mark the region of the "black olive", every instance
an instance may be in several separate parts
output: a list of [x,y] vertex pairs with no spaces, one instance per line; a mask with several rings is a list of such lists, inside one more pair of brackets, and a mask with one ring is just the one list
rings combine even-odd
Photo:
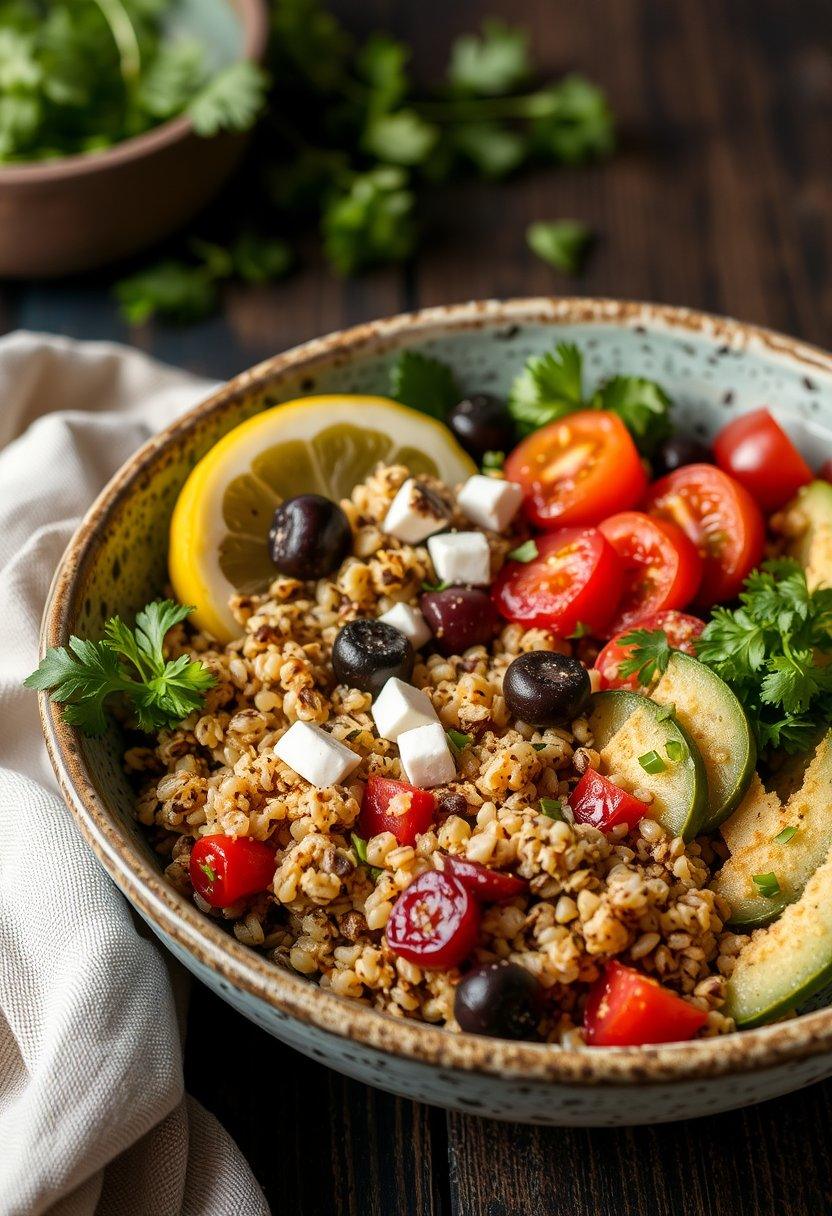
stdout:
[[683,466],[696,463],[713,463],[713,457],[709,448],[702,442],[696,438],[682,435],[674,435],[663,442],[657,450],[654,459],[656,476],[665,474]]
[[476,588],[452,587],[437,591],[426,592],[421,596],[420,605],[425,618],[433,633],[436,646],[444,655],[461,654],[471,646],[490,644],[497,630],[499,624],[496,610],[488,594]]
[[536,651],[519,655],[506,670],[503,683],[503,694],[512,715],[531,725],[541,727],[557,725],[570,722],[585,709],[591,694],[591,685],[587,670],[578,659],[553,652]]
[[462,1031],[511,1039],[529,1038],[536,1032],[542,1004],[542,992],[538,981],[528,970],[516,963],[503,962],[483,965],[469,972],[455,989],[454,1016]]
[[489,394],[479,393],[460,401],[449,413],[447,423],[462,447],[479,462],[487,451],[507,453],[514,445],[515,439],[514,426],[503,401]]
[[323,496],[315,494],[304,494],[286,500],[276,509],[269,535],[270,554],[278,570],[285,575],[303,580],[315,580],[334,572],[352,549],[352,533],[346,515],[338,505]]
[[379,620],[359,619],[347,623],[336,636],[332,653],[332,665],[338,682],[377,695],[388,679],[395,677],[408,682],[414,667],[414,650],[408,638],[393,626]]

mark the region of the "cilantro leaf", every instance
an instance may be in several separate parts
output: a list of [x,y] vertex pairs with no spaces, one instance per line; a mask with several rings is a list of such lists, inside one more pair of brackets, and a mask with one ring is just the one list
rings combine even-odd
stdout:
[[558,344],[554,352],[528,358],[524,369],[514,380],[509,394],[508,409],[523,435],[535,429],[581,407],[583,403],[582,370],[582,354],[575,344],[562,342]]
[[672,425],[670,420],[671,400],[662,388],[655,382],[639,377],[618,375],[613,377],[597,390],[591,402],[592,407],[610,411],[618,415],[625,424],[633,437],[640,452],[644,455],[651,456],[660,444],[672,434]]
[[391,395],[397,401],[443,421],[448,411],[461,399],[462,394],[451,368],[445,363],[416,351],[407,350],[400,353],[392,367],[390,375]]
[[263,236],[251,230],[245,230],[235,240],[229,250],[233,269],[244,281],[251,283],[261,283],[270,282],[283,278],[291,269],[294,263],[294,255],[290,246],[280,238]]
[[458,38],[452,47],[448,73],[451,85],[460,92],[488,96],[499,96],[507,93],[520,84],[531,74],[528,53],[528,34],[524,30],[510,27],[499,20],[485,19],[480,36],[469,34]]
[[156,119],[166,119],[181,112],[199,91],[204,82],[206,71],[204,49],[199,43],[184,39],[174,42],[162,44],[138,85],[137,98],[145,110]]
[[649,685],[658,674],[662,674],[666,671],[672,651],[667,636],[663,630],[653,630],[635,629],[619,639],[620,645],[634,648],[619,664],[618,673],[620,677],[636,676],[640,684]]
[[253,125],[264,106],[268,80],[266,73],[257,65],[246,59],[230,65],[214,76],[192,100],[186,110],[195,130],[200,136],[210,137],[223,130],[240,132],[248,129]]
[[452,134],[453,144],[458,153],[481,173],[486,178],[497,179],[505,177],[516,170],[526,158],[528,150],[528,140],[525,135],[507,126],[494,122],[465,122],[456,127]]
[[155,601],[137,614],[135,627],[131,629],[117,616],[106,622],[103,640],[93,641],[72,636],[67,647],[50,649],[37,668],[24,682],[25,687],[50,692],[51,699],[62,704],[65,720],[89,735],[100,735],[106,728],[105,702],[113,695],[123,695],[131,705],[140,729],[151,732],[174,725],[202,705],[205,692],[217,682],[208,668],[184,654],[171,661],[164,657],[165,634],[189,615],[192,609],[169,601]]
[[410,166],[420,164],[428,157],[435,145],[439,136],[438,128],[427,122],[413,109],[405,108],[392,113],[382,114],[372,120],[366,130],[363,139],[363,146],[366,151],[380,160],[393,164]]
[[405,260],[412,253],[417,235],[414,214],[414,197],[404,170],[393,166],[384,166],[353,177],[345,188],[339,187],[326,204],[321,218],[325,252],[338,274],[347,275],[374,263]]
[[410,86],[407,69],[411,51],[406,45],[383,34],[372,34],[360,49],[356,58],[357,73],[370,88],[369,111],[376,113],[385,113],[396,108],[408,93]]
[[592,240],[592,231],[588,226],[578,221],[565,219],[556,221],[538,222],[531,224],[527,230],[526,238],[529,248],[539,257],[555,268],[569,274],[577,274],[580,270]]
[[531,135],[532,145],[539,155],[560,163],[573,164],[608,155],[613,149],[615,140],[613,118],[604,93],[580,74],[572,74],[539,95],[536,106],[540,116],[532,123]]
[[217,304],[217,291],[214,277],[202,266],[194,266],[182,261],[166,260],[139,271],[116,284],[115,293],[125,319],[132,324],[142,324],[156,315],[181,323],[199,320],[211,313]]

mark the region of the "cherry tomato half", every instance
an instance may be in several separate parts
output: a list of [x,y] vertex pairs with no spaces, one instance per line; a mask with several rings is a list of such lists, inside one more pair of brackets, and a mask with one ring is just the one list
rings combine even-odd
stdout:
[[695,464],[676,469],[650,486],[644,508],[649,514],[675,522],[696,546],[703,561],[702,581],[695,602],[703,608],[736,597],[747,574],[758,564],[763,555],[765,526],[761,511],[746,489],[725,472],[711,465]]
[[612,547],[599,530],[592,528],[559,530],[537,537],[538,557],[527,563],[509,561],[504,565],[492,587],[492,595],[499,612],[508,620],[548,629],[563,637],[571,635],[580,622],[592,635],[601,636],[616,609],[621,592],[623,575],[621,564]]
[[189,862],[189,873],[194,890],[212,907],[227,907],[246,897],[265,891],[271,884],[276,868],[274,851],[265,844],[247,837],[234,838],[221,835],[201,836],[192,847]]
[[455,878],[478,899],[487,902],[503,902],[511,899],[527,890],[528,882],[514,875],[490,869],[478,862],[447,854],[440,854],[442,870]]
[[689,1040],[707,1022],[707,1014],[645,974],[612,959],[590,990],[586,1004],[583,1024],[586,1041],[592,1046],[636,1046]]
[[612,634],[629,629],[641,617],[664,609],[681,608],[687,605],[697,592],[702,576],[702,561],[695,546],[678,526],[668,520],[651,517],[636,510],[619,513],[602,522],[598,527],[618,554],[624,569],[624,587],[616,616],[609,628]]
[[607,831],[619,824],[626,823],[628,827],[633,827],[646,815],[646,804],[625,791],[597,771],[588,769],[570,795],[569,802],[576,822],[589,824],[603,831]]
[[397,898],[387,922],[385,933],[389,945],[394,952],[426,969],[454,968],[470,954],[477,942],[481,916],[479,903],[461,883],[449,875],[431,869],[418,876]]
[[620,664],[632,653],[633,645],[623,645],[621,639],[634,630],[643,630],[650,632],[660,629],[664,631],[671,647],[695,656],[695,640],[705,628],[705,622],[696,617],[673,610],[659,612],[634,622],[625,630],[612,638],[597,656],[595,666],[600,675],[600,686],[602,690],[619,688],[640,690],[641,686],[636,673],[626,676],[619,675]]
[[647,483],[643,465],[631,436],[617,415],[605,411],[585,410],[571,414],[536,431],[521,442],[505,461],[505,474],[508,480],[518,482],[524,489],[524,510],[530,520],[543,529],[594,524],[613,513],[636,505],[643,493]]
[[784,505],[800,487],[813,479],[811,469],[787,435],[767,409],[759,409],[744,414],[728,423],[718,434],[713,446],[717,465],[736,479],[751,495],[764,511],[774,511]]
[[[418,835],[427,831],[433,821],[437,802],[432,792],[393,779],[371,776],[366,782],[359,818],[359,830],[362,836],[367,839],[383,832],[391,832],[401,845],[413,845]],[[398,801],[391,808],[394,798]]]

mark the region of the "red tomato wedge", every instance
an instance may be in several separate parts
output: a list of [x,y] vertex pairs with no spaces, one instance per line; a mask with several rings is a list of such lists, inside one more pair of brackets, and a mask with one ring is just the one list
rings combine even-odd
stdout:
[[812,471],[788,436],[768,410],[763,408],[744,414],[728,423],[717,435],[713,448],[717,465],[736,479],[751,495],[764,511],[771,512],[783,506],[801,486],[812,480]]
[[391,832],[401,845],[413,845],[418,835],[427,831],[433,821],[437,802],[431,791],[418,788],[401,781],[371,775],[366,784],[362,801],[358,824],[361,835],[367,839],[383,832]]
[[480,900],[488,902],[502,902],[511,899],[527,890],[528,883],[517,876],[491,869],[478,862],[447,854],[440,854],[443,871],[450,874]]
[[634,622],[625,630],[612,638],[597,656],[595,666],[600,675],[600,686],[601,690],[621,688],[638,691],[641,687],[637,675],[621,676],[619,672],[620,665],[631,654],[634,646],[622,644],[622,638],[634,630],[655,631],[659,629],[664,631],[671,647],[695,656],[695,640],[705,628],[705,622],[696,617],[673,610],[666,610],[646,617]]
[[589,824],[605,832],[621,823],[626,823],[628,827],[634,827],[646,814],[646,804],[625,791],[598,772],[588,769],[572,792],[569,801],[576,822]]
[[586,410],[571,414],[538,430],[520,442],[505,462],[505,474],[508,480],[519,483],[524,489],[524,510],[530,520],[543,529],[595,524],[613,513],[636,505],[645,490],[647,480],[639,454],[627,429],[617,416],[606,411]]
[[623,565],[624,587],[616,616],[609,627],[612,634],[627,630],[640,618],[664,609],[682,608],[688,604],[697,592],[702,576],[702,561],[696,548],[680,528],[668,520],[651,517],[638,511],[626,511],[612,516],[599,525],[599,529],[614,548]]
[[276,868],[274,851],[264,843],[245,837],[234,838],[221,835],[201,836],[193,846],[189,861],[189,873],[194,890],[212,907],[227,907],[246,897],[265,891],[271,884]]
[[679,526],[698,549],[703,562],[702,580],[695,602],[703,607],[734,598],[739,591],[745,578],[763,557],[765,529],[764,520],[759,508],[745,488],[722,470],[708,464],[692,464],[673,471],[650,486],[644,508],[649,514],[669,520]]
[[528,563],[509,561],[504,565],[492,587],[492,595],[499,612],[508,620],[545,628],[562,637],[570,636],[580,622],[592,635],[601,636],[616,609],[622,588],[622,567],[615,551],[599,530],[592,528],[558,530],[536,538],[538,556]]
[[471,953],[478,939],[481,916],[480,904],[460,882],[446,874],[432,869],[421,874],[398,896],[386,925],[385,934],[388,944],[394,952],[426,969],[443,969],[456,967]]
[[604,973],[591,988],[586,1003],[583,1026],[587,1043],[592,1046],[637,1046],[690,1040],[707,1021],[707,1014],[645,974],[614,960],[607,964]]

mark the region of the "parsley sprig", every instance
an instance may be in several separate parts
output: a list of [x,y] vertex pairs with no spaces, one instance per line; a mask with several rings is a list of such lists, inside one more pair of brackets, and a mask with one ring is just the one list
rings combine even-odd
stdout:
[[523,435],[575,411],[589,408],[606,410],[617,414],[628,428],[640,452],[646,456],[652,455],[660,443],[672,433],[670,414],[673,402],[657,383],[641,377],[617,375],[598,386],[592,394],[584,393],[583,354],[574,343],[560,342],[552,352],[530,357],[512,385],[509,397],[509,410]]
[[111,696],[120,695],[131,705],[139,729],[152,732],[172,726],[202,705],[205,692],[217,682],[214,676],[201,662],[191,660],[187,653],[169,661],[164,654],[164,639],[169,630],[188,616],[193,608],[165,600],[148,604],[136,617],[135,627],[131,629],[117,615],[106,622],[103,640],[93,641],[72,636],[67,648],[51,648],[33,673],[23,682],[27,687],[50,692],[52,700],[62,704],[65,720],[91,736],[100,735],[106,728],[105,704]]
[[812,744],[820,726],[832,720],[832,666],[826,656],[832,654],[832,588],[824,587],[809,590],[804,569],[793,559],[784,558],[767,562],[747,578],[737,609],[718,607],[697,643],[697,656],[731,686],[745,708],[754,729],[760,749],[781,748],[788,752],[804,751]]

